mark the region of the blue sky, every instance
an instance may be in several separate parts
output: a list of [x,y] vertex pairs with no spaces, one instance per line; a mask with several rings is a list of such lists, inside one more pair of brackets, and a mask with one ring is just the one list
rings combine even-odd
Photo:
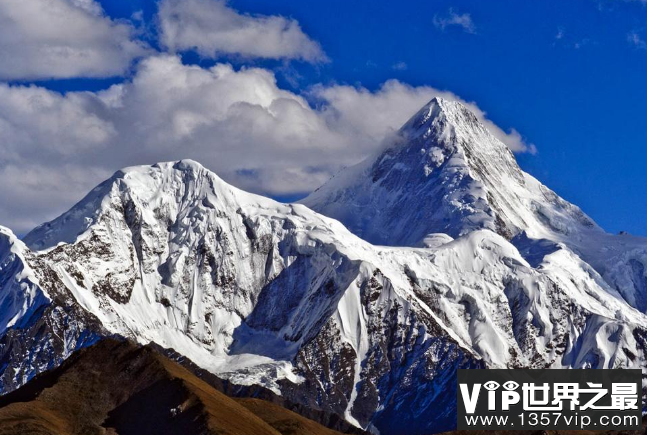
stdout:
[[[580,206],[608,231],[626,231],[647,236],[647,204],[647,169],[647,49],[629,43],[628,36],[634,31],[647,40],[647,3],[617,1],[599,2],[583,0],[565,1],[419,1],[395,2],[378,0],[373,2],[333,0],[324,2],[266,1],[243,0],[234,2],[240,9],[297,16],[305,30],[319,40],[332,60],[331,64],[312,74],[314,80],[331,80],[374,88],[387,79],[394,77],[414,85],[427,85],[450,90],[467,100],[476,101],[492,120],[504,128],[514,127],[539,148],[537,155],[517,155],[522,167],[564,197]],[[460,26],[447,27],[442,32],[433,25],[433,16],[447,17],[450,7],[458,14],[469,13],[477,33],[469,34]],[[404,71],[393,70],[392,66],[402,62],[408,66]]]
[[[236,69],[254,67],[275,74],[278,88],[306,98],[314,108],[318,103],[312,92],[313,87],[335,88],[348,84],[378,94],[384,82],[394,79],[415,89],[426,87],[449,91],[466,101],[475,102],[488,118],[504,130],[514,129],[522,135],[524,143],[536,145],[537,154],[517,153],[521,166],[566,199],[578,205],[608,231],[647,235],[647,197],[643,189],[647,184],[647,149],[647,124],[643,121],[647,112],[647,4],[640,1],[441,1],[286,1],[230,0],[227,6],[243,15],[281,16],[296,21],[307,38],[319,45],[327,60],[272,58],[236,53],[207,55],[177,46],[171,50],[159,42],[156,24],[157,2],[143,0],[102,0],[103,16],[115,23],[125,20],[135,30],[133,38],[144,41],[150,54],[160,51],[180,53],[184,64],[195,64],[205,69],[226,61]],[[96,92],[119,83],[130,83],[146,55],[138,54],[129,70],[99,78],[89,78],[80,73],[64,79],[43,77],[14,77],[4,80],[13,87],[32,83],[61,95],[86,90]],[[290,190],[273,183],[272,176],[253,167],[241,168],[228,178],[236,183],[236,175],[249,177],[236,184],[281,198],[295,198],[313,186]],[[324,179],[335,166],[330,162],[320,168],[308,163],[305,169]],[[149,153],[132,154],[132,161],[115,161],[114,165],[148,163]],[[49,218],[61,211],[53,207],[35,210],[36,215]],[[104,168],[96,168],[97,178],[104,175]],[[159,159],[176,154],[161,151]],[[346,126],[335,129],[334,134],[350,129]],[[78,191],[87,187],[77,180]],[[262,186],[252,185],[254,176]]]

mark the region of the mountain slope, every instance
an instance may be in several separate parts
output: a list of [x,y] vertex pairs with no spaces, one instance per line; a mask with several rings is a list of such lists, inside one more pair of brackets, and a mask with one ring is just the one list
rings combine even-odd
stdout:
[[6,228],[0,226],[0,368],[0,392],[10,391],[22,385],[38,373],[57,366],[74,351],[93,343],[101,336],[109,334],[93,314],[83,309],[50,266],[34,256],[32,252]]
[[[142,348],[123,341],[104,340],[74,355],[59,368],[41,375],[20,389],[0,398],[0,434],[84,435],[106,433],[115,435],[144,434],[157,435],[187,433],[195,434],[270,435],[288,434],[293,435],[331,435],[340,434],[278,406],[261,400],[248,399],[240,403],[224,395],[177,364],[148,348]],[[273,429],[272,423],[282,429]]]
[[436,246],[454,238],[479,229],[488,229],[496,232],[512,242],[529,261],[541,261],[544,255],[566,247],[594,268],[607,282],[614,293],[619,293],[630,305],[647,312],[647,239],[628,235],[614,236],[607,234],[579,209],[561,198],[534,178],[520,169],[509,149],[489,132],[465,106],[458,102],[435,98],[410,119],[401,129],[397,140],[381,153],[341,172],[301,202],[316,211],[339,220],[357,235],[374,244],[401,246]]

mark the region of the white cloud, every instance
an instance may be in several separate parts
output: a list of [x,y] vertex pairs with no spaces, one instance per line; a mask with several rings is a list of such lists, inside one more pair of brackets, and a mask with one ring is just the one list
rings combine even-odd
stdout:
[[3,205],[0,209],[0,221],[1,225],[7,226],[19,235],[23,235],[31,229],[47,220],[51,219],[67,209],[89,192],[95,181],[108,178],[113,173],[104,167],[90,166],[81,166],[77,164],[69,164],[53,165],[43,159],[41,161],[5,162],[0,166],[0,201]]
[[641,36],[638,32],[634,31],[631,31],[627,36],[627,41],[634,47],[638,49],[647,49],[647,43]]
[[319,45],[305,34],[297,21],[279,16],[254,16],[241,13],[227,6],[225,0],[161,0],[159,14],[160,39],[163,46],[173,51],[195,50],[204,57],[214,57],[224,54],[236,54],[248,57],[292,59],[299,59],[312,62],[325,61],[326,57]]
[[433,19],[433,23],[435,27],[444,31],[448,27],[452,26],[456,26],[460,27],[464,31],[472,34],[476,33],[476,28],[469,13],[457,14],[451,7],[446,16],[441,16],[435,15]]
[[318,87],[314,89],[315,94],[328,103],[323,112],[328,119],[329,124],[338,123],[336,128],[348,135],[368,135],[372,144],[377,143],[394,132],[406,122],[412,115],[431,99],[436,96],[451,100],[459,101],[469,108],[494,136],[503,142],[514,152],[523,152],[536,153],[536,147],[532,144],[527,143],[515,129],[506,132],[488,119],[486,113],[478,107],[476,103],[464,100],[452,92],[439,90],[428,86],[413,87],[395,80],[388,80],[377,92],[371,92],[367,89],[348,86]]
[[105,77],[119,75],[128,69],[133,59],[143,55],[147,50],[144,44],[134,39],[135,28],[126,23],[116,22],[105,16],[99,4],[93,0],[1,0],[0,6],[0,80],[84,77]]
[[[52,218],[69,207],[109,174],[124,166],[187,158],[198,160],[228,181],[245,189],[267,194],[287,194],[312,190],[320,185],[342,166],[359,162],[435,95],[456,99],[453,94],[428,87],[413,87],[391,79],[375,92],[350,86],[317,86],[309,92],[319,103],[314,107],[301,96],[279,88],[272,72],[258,68],[234,69],[225,63],[209,68],[183,65],[177,56],[160,55],[140,61],[132,80],[98,93],[70,92],[64,95],[37,87],[0,85],[0,194],[0,222],[24,233],[36,223]],[[529,149],[516,132],[507,134],[486,119],[484,112],[472,103],[467,103],[495,134],[517,151]]]

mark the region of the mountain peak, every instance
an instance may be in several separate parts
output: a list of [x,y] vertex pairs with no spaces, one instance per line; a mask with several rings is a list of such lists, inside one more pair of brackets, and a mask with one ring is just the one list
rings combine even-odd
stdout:
[[460,102],[455,100],[450,100],[437,96],[433,98],[424,106],[409,120],[405,126],[411,123],[418,124],[423,124],[432,121],[437,117],[442,116],[448,119],[453,118],[454,122],[458,116],[472,117],[476,121],[476,116],[464,105]]
[[152,165],[136,165],[123,168],[115,172],[115,173],[108,181],[136,176],[136,174],[146,174],[157,173],[161,175],[168,175],[172,173],[177,173],[194,174],[195,176],[204,175],[210,175],[214,176],[217,175],[195,160],[189,159],[181,159],[183,160],[159,162]]
[[484,228],[493,230],[510,237],[516,233],[516,226],[504,224],[505,219],[496,215],[491,202],[499,185],[524,184],[524,177],[508,147],[493,136],[471,111],[460,102],[436,97],[419,110],[400,130],[397,140],[375,158],[370,158],[336,177],[304,200],[304,204],[323,214],[340,220],[358,235],[374,244],[420,246],[425,238],[432,233],[443,233],[456,237],[476,229]]
[[209,170],[200,163],[194,160],[190,159],[182,159],[177,161],[163,162],[159,162],[151,167],[170,170],[177,170],[185,172],[201,173],[207,171],[211,173],[211,171]]
[[[94,224],[108,214],[122,215],[135,202],[160,213],[164,210],[178,212],[183,209],[198,206],[213,207],[217,202],[221,207],[232,206],[236,210],[235,204],[258,203],[273,203],[272,200],[242,191],[228,184],[214,173],[194,160],[185,159],[177,161],[161,162],[151,165],[132,166],[116,171],[114,175],[93,189],[71,209],[55,219],[37,227],[25,236],[24,241],[31,249],[38,250],[50,249],[60,243],[72,243]],[[173,222],[177,216],[168,216]]]
[[502,158],[506,159],[511,166],[517,166],[508,147],[492,135],[474,113],[465,105],[459,101],[445,99],[441,97],[435,97],[430,101],[405,123],[400,130],[400,135],[410,144],[418,145],[418,139],[427,142],[433,142],[432,145],[447,148],[451,152],[463,146],[471,146],[472,150],[465,150],[473,155],[477,153],[486,153],[492,155],[498,154]]
[[490,229],[509,239],[524,231],[534,237],[559,239],[563,234],[583,226],[595,226],[578,208],[566,202],[520,169],[510,149],[492,134],[467,106],[459,102],[436,97],[424,106],[400,129],[398,139],[378,155],[344,171],[301,202],[324,215],[338,219],[359,236],[374,244],[417,246],[423,245],[426,237],[435,233],[445,233],[452,237],[457,237],[478,229]]

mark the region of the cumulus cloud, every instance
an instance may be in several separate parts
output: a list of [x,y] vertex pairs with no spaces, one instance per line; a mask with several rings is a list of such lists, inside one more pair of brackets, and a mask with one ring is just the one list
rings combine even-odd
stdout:
[[1,0],[0,6],[0,79],[11,80],[82,77],[106,77],[122,74],[130,65],[132,60],[146,53],[147,49],[145,45],[134,38],[135,30],[130,24],[123,22],[115,22],[105,15],[99,4],[93,0]]
[[193,157],[237,185],[257,192],[278,194],[312,189],[323,183],[340,164],[359,159],[361,150],[345,154],[350,140],[326,125],[326,120],[301,97],[278,88],[273,73],[264,69],[250,68],[236,71],[230,65],[220,64],[208,69],[183,65],[178,57],[161,55],[142,60],[132,80],[100,92],[69,92],[64,95],[34,86],[16,86],[0,85],[0,176],[0,204],[0,222],[19,232],[25,232],[37,222],[52,218],[70,206],[110,173],[124,166]]
[[464,32],[473,34],[476,33],[476,28],[469,13],[458,14],[451,8],[450,8],[447,15],[443,16],[435,15],[433,19],[433,23],[435,27],[439,29],[444,31],[447,27],[456,26],[461,28]]
[[3,205],[0,209],[0,225],[10,227],[17,235],[23,235],[36,226],[55,217],[67,209],[89,192],[95,181],[108,178],[113,173],[104,167],[90,166],[80,166],[76,164],[70,164],[52,165],[44,161],[26,161],[19,163],[13,162],[4,162],[0,168],[0,201]]
[[279,16],[261,16],[242,14],[228,6],[224,0],[161,0],[158,17],[160,32],[160,40],[163,46],[173,51],[195,50],[203,56],[214,58],[223,54],[234,54],[250,57],[288,59],[299,59],[312,62],[325,61],[326,57],[319,45],[305,34],[297,21]]
[[[375,91],[349,86],[315,86],[307,96],[317,102],[314,106],[303,97],[278,87],[273,72],[258,68],[235,69],[227,64],[218,64],[210,68],[184,65],[176,55],[158,55],[140,61],[133,79],[100,92],[69,92],[64,95],[35,86],[0,86],[0,194],[0,203],[10,205],[0,208],[0,222],[21,233],[66,209],[116,169],[125,166],[186,158],[198,160],[228,181],[245,189],[265,194],[289,194],[309,191],[319,186],[343,166],[356,163],[369,154],[435,95],[456,99],[455,95],[428,87],[412,87],[392,79]],[[516,132],[506,133],[490,122],[475,104],[465,102],[494,132],[516,151],[530,149]]]

